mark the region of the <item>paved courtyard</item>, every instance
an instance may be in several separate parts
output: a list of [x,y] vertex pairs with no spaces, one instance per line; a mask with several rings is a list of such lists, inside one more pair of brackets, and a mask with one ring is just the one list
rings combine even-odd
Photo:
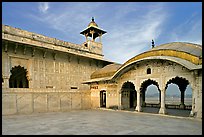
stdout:
[[78,110],[66,112],[37,113],[33,114],[25,115],[18,115],[2,116],[2,134],[5,135],[13,134],[17,135],[123,135],[169,135],[202,135],[202,121],[186,117],[170,116],[163,116],[158,114],[142,113],[135,112],[129,111],[125,111],[105,110],[95,109],[93,110]]

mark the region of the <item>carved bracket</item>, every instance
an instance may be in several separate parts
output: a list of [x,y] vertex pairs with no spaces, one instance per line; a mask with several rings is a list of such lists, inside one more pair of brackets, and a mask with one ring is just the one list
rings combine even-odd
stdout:
[[53,53],[53,59],[56,60],[56,53]]
[[6,41],[5,46],[5,52],[9,51],[8,50],[8,41]]
[[89,63],[90,67],[92,64],[92,60],[90,60]]
[[32,57],[34,57],[35,53],[35,48],[32,48]]
[[25,56],[26,52],[26,46],[24,44],[24,49],[23,53]]
[[14,52],[16,54],[18,46],[18,42],[17,44],[16,42]]
[[69,55],[67,55],[68,59],[68,62],[72,61],[71,60],[71,56]]
[[47,57],[46,56],[47,50],[44,50],[43,53],[43,58]]

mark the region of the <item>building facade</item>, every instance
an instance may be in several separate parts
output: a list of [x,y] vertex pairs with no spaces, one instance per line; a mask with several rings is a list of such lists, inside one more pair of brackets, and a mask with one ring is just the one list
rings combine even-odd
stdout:
[[[74,109],[83,109],[91,108],[90,103],[90,96],[89,85],[81,83],[88,79],[93,72],[111,63],[103,58],[102,49],[101,36],[106,32],[96,26],[93,18],[87,28],[81,33],[86,36],[86,41],[80,45],[48,37],[2,24],[2,89],[3,93],[2,100],[3,114],[12,114],[36,112],[59,111]],[[101,38],[99,42],[95,41],[97,37]]]
[[[184,95],[187,85],[190,85],[192,89],[192,99],[191,116],[198,118],[202,118],[202,46],[191,43],[177,42],[169,43],[154,47],[150,50],[135,56],[123,64],[120,64],[105,60],[103,57],[101,36],[107,32],[100,29],[93,18],[87,28],[80,33],[85,36],[86,40],[83,44],[79,45],[44,36],[39,34],[34,33],[4,25],[2,25],[2,91],[3,115],[11,114],[39,112],[56,111],[65,111],[73,109],[86,109],[103,107],[108,108],[126,109],[133,108],[135,111],[142,112],[142,108],[146,105],[145,100],[145,93],[148,86],[152,84],[158,88],[159,94],[159,101],[158,105],[160,114],[167,114],[165,101],[166,95],[166,90],[169,84],[173,83],[178,85],[181,92],[181,102],[179,108],[186,109]],[[95,42],[98,37],[100,42]]]

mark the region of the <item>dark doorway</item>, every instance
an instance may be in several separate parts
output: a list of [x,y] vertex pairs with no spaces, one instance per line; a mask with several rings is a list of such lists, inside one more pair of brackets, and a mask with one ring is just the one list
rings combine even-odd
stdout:
[[135,104],[136,100],[136,92],[135,91],[131,91],[130,94],[130,108],[135,108],[136,106],[136,102]]
[[29,87],[28,82],[27,75],[26,77],[27,73],[26,69],[22,68],[24,67],[18,66],[14,66],[16,67],[12,68],[11,73],[12,75],[10,76],[9,83],[9,87],[12,88],[27,88]]
[[126,82],[122,85],[121,92],[121,109],[132,110],[132,109],[134,110],[136,106],[136,92],[134,84],[130,82]]
[[104,91],[100,91],[100,107],[106,107],[106,91],[102,90]]

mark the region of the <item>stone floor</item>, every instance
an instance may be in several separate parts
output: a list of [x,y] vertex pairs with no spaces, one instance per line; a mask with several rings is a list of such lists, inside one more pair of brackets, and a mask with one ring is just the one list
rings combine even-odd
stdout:
[[37,113],[28,115],[16,115],[2,116],[2,134],[5,135],[140,135],[202,135],[202,120],[198,120],[188,117],[170,116],[148,113],[140,113],[133,111],[110,110],[104,109],[95,109],[93,110],[78,110],[66,112]]

